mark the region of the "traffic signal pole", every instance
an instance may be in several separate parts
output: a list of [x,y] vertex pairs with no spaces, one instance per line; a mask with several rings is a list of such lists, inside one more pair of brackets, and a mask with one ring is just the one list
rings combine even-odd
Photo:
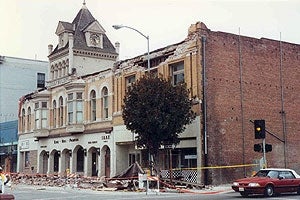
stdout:
[[267,166],[266,153],[266,149],[265,145],[266,147],[265,137],[263,140],[263,160],[264,164],[263,168],[266,168]]

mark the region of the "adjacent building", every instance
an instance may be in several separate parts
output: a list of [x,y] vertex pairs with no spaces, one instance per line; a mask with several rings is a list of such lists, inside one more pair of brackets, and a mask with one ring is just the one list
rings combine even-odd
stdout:
[[47,77],[48,71],[48,62],[44,61],[35,60],[27,59],[5,56],[0,56],[0,165],[5,168],[6,171],[16,171],[17,167],[17,155],[18,129],[18,115],[20,114],[18,108],[18,104],[19,98],[25,94],[45,87],[45,82]]
[[[253,145],[263,141],[255,139],[253,125],[250,120],[265,119],[267,129],[274,134],[267,134],[266,141],[273,145],[273,150],[266,155],[269,167],[289,167],[299,171],[300,160],[296,155],[299,150],[297,136],[299,132],[299,99],[296,95],[300,89],[297,83],[299,76],[299,45],[273,40],[252,38],[228,33],[211,31],[201,22],[191,25],[186,38],[182,41],[150,52],[150,68],[148,72],[147,65],[147,54],[130,59],[117,61],[119,44],[112,45],[102,25],[92,16],[85,3],[72,22],[59,22],[56,31],[58,43],[54,49],[49,44],[49,68],[50,74],[45,89],[25,95],[20,105],[19,132],[18,171],[26,173],[54,174],[63,175],[67,172],[91,176],[102,176],[111,177],[120,172],[137,160],[144,167],[148,167],[148,155],[146,150],[136,148],[133,135],[123,124],[121,107],[126,90],[135,81],[147,73],[155,73],[171,79],[174,86],[182,81],[186,82],[190,95],[195,101],[193,108],[197,115],[196,120],[180,135],[180,142],[175,148],[167,149],[162,148],[159,153],[158,167],[162,177],[169,177],[169,169],[174,168],[173,177],[182,176],[184,181],[211,184],[227,183],[235,178],[252,174],[263,155],[253,150]],[[172,160],[170,166],[170,155]]]

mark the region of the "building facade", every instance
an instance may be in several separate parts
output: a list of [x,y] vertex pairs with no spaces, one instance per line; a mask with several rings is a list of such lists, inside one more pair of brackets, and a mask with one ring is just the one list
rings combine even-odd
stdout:
[[[136,148],[133,136],[123,124],[121,107],[126,90],[133,82],[145,74],[146,70],[147,60],[144,55],[125,61],[117,61],[118,53],[118,44],[114,47],[106,35],[104,29],[92,15],[84,4],[82,8],[74,19],[72,23],[64,22],[59,22],[56,31],[59,41],[58,45],[53,49],[52,45],[49,45],[50,76],[45,90],[25,95],[20,109],[22,113],[19,122],[19,138],[18,171],[26,173],[36,172],[42,174],[63,174],[67,171],[88,176],[104,176],[111,177],[125,169],[136,160],[144,166],[148,166],[148,159],[146,150]],[[197,47],[194,40],[186,43],[182,42],[153,52],[154,57],[151,61],[151,73],[161,73],[167,78],[173,74],[174,84],[186,78],[188,83],[192,87],[193,95],[197,96],[200,90],[197,79],[199,78],[200,69],[185,69],[183,65],[193,65],[197,62]],[[201,141],[200,137],[200,119],[198,116],[194,123],[188,127],[181,142],[173,153],[173,167],[197,167],[197,155],[201,155],[197,142]],[[168,151],[163,150],[160,156],[162,161],[168,159]],[[169,169],[168,162],[162,162],[159,167]],[[196,181],[197,171],[193,179]],[[173,70],[169,71],[171,65]]]
[[45,87],[45,81],[47,77],[48,71],[48,62],[36,60],[27,59],[5,56],[0,56],[0,164],[6,172],[16,171],[17,167],[17,155],[18,129],[18,119],[19,111],[17,106],[19,99],[21,96],[34,90],[37,90]]
[[[150,52],[150,73],[155,73],[171,79],[174,85],[182,81],[186,83],[192,97],[195,101],[193,108],[197,115],[195,121],[180,135],[180,143],[174,148],[160,150],[157,165],[163,177],[168,177],[169,169],[174,168],[174,172],[184,176],[185,181],[209,184],[227,183],[238,177],[249,175],[256,167],[263,154],[254,152],[253,145],[262,141],[254,140],[254,129],[250,120],[265,119],[267,128],[285,141],[285,143],[267,134],[267,142],[273,145],[273,151],[267,154],[268,167],[289,167],[299,171],[300,159],[295,156],[299,150],[297,136],[299,128],[299,111],[297,93],[300,89],[296,81],[299,75],[298,60],[299,45],[266,39],[258,39],[210,30],[202,23],[198,22],[189,28],[187,37],[181,42]],[[50,76],[45,89],[25,96],[20,108],[22,112],[19,121],[19,135],[18,170],[25,173],[34,172],[44,174],[64,174],[68,171],[87,176],[102,176],[111,177],[125,169],[137,160],[144,167],[148,166],[148,155],[146,150],[136,148],[133,134],[124,127],[122,116],[122,105],[126,89],[135,81],[147,73],[147,55],[141,55],[131,59],[121,61],[117,61],[119,44],[113,46],[106,35],[104,29],[91,14],[84,4],[72,23],[59,22],[56,32],[59,39],[58,45],[54,49],[49,45]]]

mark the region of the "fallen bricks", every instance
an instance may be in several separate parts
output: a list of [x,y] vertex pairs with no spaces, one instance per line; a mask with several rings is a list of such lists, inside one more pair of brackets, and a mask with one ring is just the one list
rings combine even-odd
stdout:
[[[52,187],[68,187],[82,189],[102,190],[109,191],[123,190],[130,191],[145,191],[147,188],[139,189],[138,186],[138,177],[132,177],[129,179],[114,179],[106,178],[105,176],[101,177],[85,177],[79,174],[72,174],[60,176],[59,175],[31,174],[14,173],[10,175],[11,184],[13,185],[22,184],[39,186]],[[176,186],[165,180],[159,180],[160,184],[160,191],[173,190],[177,192],[183,192],[183,189],[202,189],[205,187],[201,184],[197,184],[179,185],[177,182]],[[150,182],[150,188],[157,188],[157,181]]]
[[22,184],[31,185],[55,187],[69,187],[82,189],[105,190],[138,190],[136,186],[137,186],[137,180],[132,179],[130,180],[120,180],[108,179],[105,177],[85,177],[81,175],[77,174],[73,174],[68,176],[48,175],[34,174],[28,174],[16,173],[10,175],[11,184]]

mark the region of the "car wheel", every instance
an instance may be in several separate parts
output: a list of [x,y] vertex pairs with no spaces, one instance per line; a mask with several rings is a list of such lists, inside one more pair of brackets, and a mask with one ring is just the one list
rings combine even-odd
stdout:
[[248,197],[248,193],[246,192],[240,192],[241,196],[244,197]]
[[274,195],[274,189],[272,185],[267,185],[265,189],[265,193],[264,193],[266,197],[270,197]]
[[300,185],[297,190],[297,194],[300,195]]

